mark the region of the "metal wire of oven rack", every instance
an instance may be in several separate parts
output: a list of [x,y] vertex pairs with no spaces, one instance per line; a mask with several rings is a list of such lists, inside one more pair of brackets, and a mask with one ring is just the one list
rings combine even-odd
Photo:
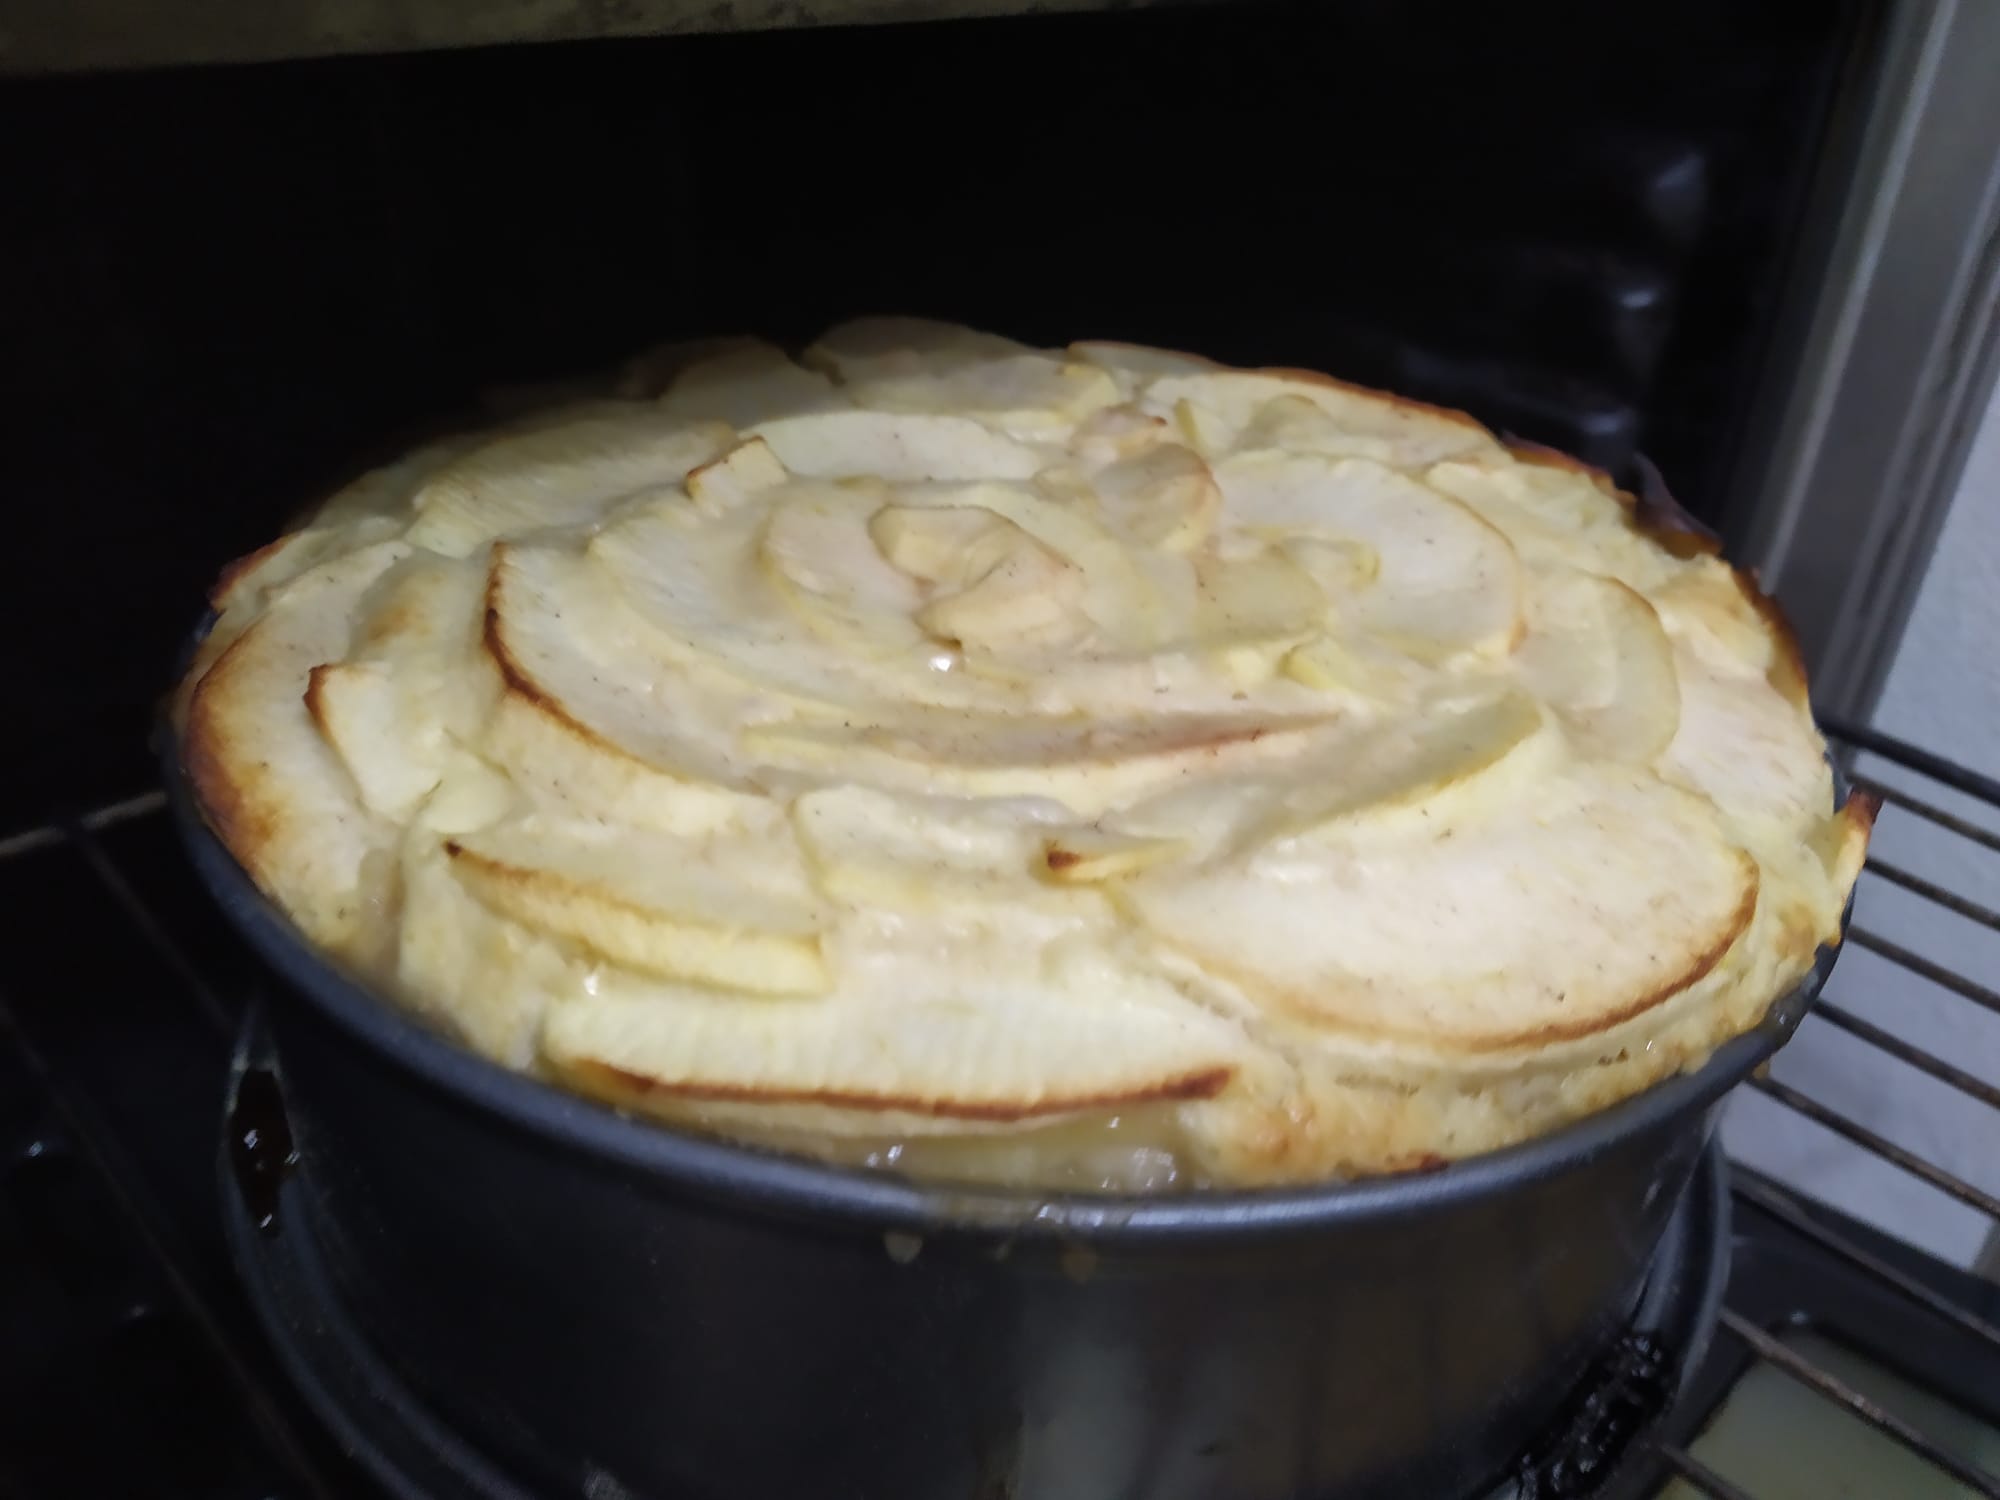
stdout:
[[[261,1373],[259,1346],[223,1293],[185,1259],[186,1226],[161,1222],[158,1201],[123,1140],[113,1139],[93,1102],[79,1095],[14,1014],[13,975],[0,973],[0,1061],[40,1085],[47,1101],[41,1135],[29,1130],[15,1155],[43,1149],[49,1119],[100,1184],[132,1242],[154,1258],[182,1321],[194,1330],[254,1441],[284,1478],[252,1484],[254,1492],[329,1497],[349,1492],[340,1457],[329,1454],[309,1418]],[[102,903],[88,929],[97,943],[137,945],[155,974],[164,968],[202,1031],[227,1043],[244,1001],[192,951],[181,921],[192,907],[168,914],[158,868],[142,881],[112,845],[136,828],[148,828],[156,859],[170,844],[160,791],[149,791],[0,838],[0,874],[68,860],[64,874]],[[2000,1500],[2000,1474],[1976,1466],[1734,1306],[1724,1306],[1719,1335],[1921,1458],[1973,1494]],[[1939,1292],[1860,1240],[1833,1229],[1804,1198],[1755,1173],[1737,1173],[1733,1193],[1904,1302],[2000,1354],[2000,1325]],[[2000,1225],[2000,1197],[1898,1144],[1838,1107],[1765,1075],[1750,1088]],[[2000,1110],[2000,1087],[1826,999],[1814,1013],[1867,1047],[1913,1068],[1987,1109]],[[1868,729],[1832,724],[1827,733],[1840,754],[1865,753],[2000,811],[2000,783]],[[1858,923],[1848,940],[1969,1005],[2000,1018],[2000,991]],[[1761,1500],[1695,1456],[1695,1441],[1656,1436],[1647,1440],[1662,1482],[1674,1475],[1710,1500]],[[1860,773],[1851,779],[1895,808],[1999,854],[2000,834],[1899,785]],[[2000,913],[1898,865],[1873,858],[1871,874],[1998,934]],[[0,1500],[33,1500],[44,1492],[10,1470],[0,1444]],[[0,1113],[0,1153],[9,1145]]]

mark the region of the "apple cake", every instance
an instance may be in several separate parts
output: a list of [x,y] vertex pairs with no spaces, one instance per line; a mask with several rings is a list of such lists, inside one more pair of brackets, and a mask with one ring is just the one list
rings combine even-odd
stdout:
[[1838,807],[1795,645],[1755,583],[1597,472],[1547,450],[1503,442],[1467,417],[1299,371],[1231,369],[1188,355],[1102,342],[1049,351],[922,319],[869,319],[837,326],[797,356],[750,339],[656,349],[583,394],[417,450],[337,492],[304,523],[227,570],[179,704],[184,764],[210,826],[307,941],[487,1058],[691,1130],[939,1179],[1130,1191],[1294,1183],[1430,1166],[1548,1131],[1688,1067],[1755,1023],[1833,941],[1868,838],[1869,805]]

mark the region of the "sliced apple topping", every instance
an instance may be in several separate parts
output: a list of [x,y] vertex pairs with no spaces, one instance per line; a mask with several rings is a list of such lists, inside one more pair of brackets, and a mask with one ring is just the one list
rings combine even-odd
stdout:
[[388,664],[378,662],[324,664],[313,669],[305,700],[315,721],[352,776],[364,802],[374,811],[405,817],[436,782],[436,768],[397,752],[396,741],[402,737],[399,716],[403,706]]
[[372,523],[387,518],[407,521],[411,501],[423,482],[450,461],[481,444],[481,436],[456,433],[419,448],[398,459],[358,475],[330,497],[314,514],[314,530],[338,531],[352,534],[356,522]]
[[1680,693],[1673,648],[1651,603],[1619,581],[1572,569],[1541,573],[1529,595],[1526,634],[1515,656],[1526,684],[1555,710],[1580,752],[1595,758],[1647,763],[1667,749],[1680,723]]
[[396,868],[403,898],[392,966],[399,989],[423,1015],[488,1056],[522,1069],[534,1065],[538,1035],[545,1011],[578,991],[586,963],[547,935],[516,923],[479,901],[456,875],[440,832],[415,825],[405,833]]
[[1435,1069],[1522,1053],[1541,1055],[1571,1039],[1598,1056],[1602,1031],[1655,1010],[1715,971],[1747,929],[1757,908],[1759,865],[1726,838],[1711,805],[1640,770],[1592,765],[1577,769],[1535,798],[1498,798],[1430,819],[1422,837],[1352,835],[1202,868],[1168,867],[1121,884],[1120,899],[1164,942],[1237,985],[1263,1007],[1325,1031],[1337,1044]]
[[1579,567],[1604,572],[1607,549],[1646,568],[1670,560],[1630,528],[1625,507],[1590,476],[1567,469],[1529,465],[1487,457],[1435,464],[1425,475],[1427,485],[1464,503],[1509,537],[1524,560],[1536,566]]
[[1204,647],[1220,647],[1285,639],[1312,630],[1327,608],[1326,596],[1308,572],[1281,551],[1267,550],[1236,559],[1205,557],[1195,560],[1197,588],[1193,641]]
[[1235,442],[1236,430],[1227,419],[1204,404],[1182,396],[1173,401],[1169,409],[1175,429],[1192,449],[1204,457],[1213,460],[1225,454]]
[[312,567],[274,591],[268,605],[221,654],[189,695],[182,758],[208,817],[235,855],[313,940],[343,951],[365,937],[372,914],[363,899],[367,867],[393,845],[393,829],[359,802],[354,782],[311,718],[304,700],[312,667],[338,657],[348,638],[353,615],[376,580],[410,553],[402,542],[382,542]]
[[1038,909],[1101,918],[1109,913],[1070,894],[1045,890],[1035,876],[1044,829],[1067,829],[1069,820],[1060,804],[1042,800],[994,800],[898,793],[871,787],[835,785],[809,790],[793,803],[792,820],[816,883],[831,896],[859,905],[929,912],[996,901],[1027,901]]
[[1093,468],[1136,457],[1161,444],[1172,441],[1175,435],[1173,426],[1163,417],[1148,413],[1130,402],[1101,408],[1078,423],[1069,440],[1069,450]]
[[1222,494],[1210,469],[1194,451],[1174,443],[1154,444],[1142,453],[1107,464],[1090,475],[1088,485],[1111,528],[1143,545],[1178,552],[1191,552],[1205,542],[1222,506]]
[[626,359],[620,366],[614,384],[615,394],[626,399],[657,399],[686,370],[710,360],[776,350],[767,340],[743,335],[721,335],[661,341]]
[[817,634],[829,641],[873,656],[914,652],[923,646],[923,635],[911,618],[924,598],[915,580],[883,559],[870,533],[871,516],[880,509],[885,491],[820,484],[794,485],[773,494],[774,505],[761,537],[761,556],[780,595]]
[[1075,506],[1053,501],[1022,485],[988,483],[954,487],[914,487],[905,491],[906,498],[922,504],[956,508],[970,507],[987,510],[1011,523],[1082,573],[1087,585],[1080,609],[1111,643],[1123,648],[1150,649],[1168,636],[1170,623],[1165,606],[1132,551]]
[[502,690],[501,677],[481,646],[488,570],[474,563],[419,554],[390,571],[371,592],[373,605],[353,635],[346,660],[316,666],[306,694],[307,707],[372,809],[398,822],[407,822],[465,746],[477,738]]
[[743,340],[688,363],[673,376],[658,401],[665,413],[690,421],[721,421],[741,431],[768,420],[809,412],[841,409],[850,405],[824,373],[800,367],[775,346],[756,340]]
[[1412,431],[1410,425],[1379,420],[1358,425],[1347,411],[1330,411],[1322,402],[1297,393],[1279,395],[1257,407],[1235,437],[1235,445],[1240,451],[1278,450],[1367,459],[1393,466],[1419,465],[1435,457],[1441,445],[1445,451],[1476,443],[1477,439],[1460,431],[1422,427]]
[[692,835],[768,822],[771,812],[764,798],[708,780],[703,773],[715,765],[702,745],[691,746],[679,738],[680,726],[639,718],[627,695],[616,689],[565,699],[510,689],[495,710],[479,749],[494,762],[504,766],[533,804],[559,816]]
[[1365,816],[1421,807],[1427,816],[1437,813],[1446,793],[1464,791],[1483,776],[1540,741],[1545,724],[1540,708],[1529,695],[1508,687],[1458,703],[1436,699],[1416,724],[1394,726],[1343,748],[1337,764],[1305,764],[1295,783],[1284,788],[1267,814],[1253,826],[1252,842],[1262,843],[1299,837],[1327,826]]
[[869,519],[868,530],[885,560],[911,577],[927,583],[963,584],[971,571],[974,554],[984,540],[1013,524],[980,507],[916,507],[893,504],[880,507]]
[[804,352],[804,361],[814,368],[829,371],[840,381],[851,384],[873,377],[949,372],[974,364],[1001,360],[1036,352],[1008,338],[941,321],[909,316],[884,316],[853,319],[830,328]]
[[1344,610],[1351,622],[1421,660],[1439,662],[1464,652],[1505,652],[1517,639],[1522,609],[1520,567],[1508,539],[1467,507],[1383,465],[1364,460],[1265,451],[1233,456],[1216,469],[1234,523],[1251,530],[1323,536],[1364,548],[1379,561],[1379,586],[1362,591]]
[[1111,372],[1129,386],[1139,388],[1167,376],[1199,375],[1216,371],[1222,368],[1213,361],[1200,356],[1136,344],[1111,341],[1082,341],[1069,345],[1068,352],[1072,358],[1097,365]]
[[754,850],[739,843],[693,840],[586,825],[567,827],[532,818],[456,836],[443,845],[456,875],[479,900],[501,914],[643,973],[771,995],[812,994],[829,982],[819,947],[824,918],[800,868],[789,868],[783,847]]
[[1320,536],[1284,536],[1278,542],[1285,554],[1306,571],[1331,601],[1349,598],[1378,581],[1381,571],[1381,559],[1373,548],[1359,541]]
[[772,812],[736,760],[732,726],[747,710],[752,690],[725,674],[700,672],[654,649],[654,640],[618,595],[617,585],[589,559],[557,548],[515,544],[496,549],[488,586],[486,646],[508,685],[477,748],[508,768],[537,804],[560,814],[684,834],[703,834],[730,827],[757,828]]
[[690,423],[646,405],[630,403],[627,410],[589,415],[496,438],[443,465],[417,490],[412,503],[418,514],[406,536],[411,544],[456,557],[467,556],[496,538],[517,532],[593,521],[614,500],[650,488],[679,486],[691,470],[723,453],[733,437],[722,423]]
[[1120,401],[1120,392],[1108,372],[1086,363],[1067,363],[1042,354],[1026,353],[1003,358],[959,364],[941,369],[920,368],[848,378],[846,389],[858,403],[881,411],[962,414],[1015,435],[1029,438],[1062,437],[1079,418]]
[[717,514],[742,504],[751,496],[784,484],[790,477],[767,442],[761,438],[752,438],[735,446],[719,458],[693,469],[686,477],[685,486],[690,497],[698,506]]
[[1080,608],[1085,589],[1084,573],[1016,527],[1003,521],[1004,531],[994,528],[975,548],[974,574],[959,590],[933,599],[917,612],[917,622],[935,637],[965,646],[1002,653],[1047,649],[1075,643],[1086,627]]
[[870,476],[893,482],[1031,478],[1043,463],[1035,450],[964,416],[859,410],[790,415],[759,422],[750,431],[763,438],[788,471],[801,476],[824,478]]
[[1384,704],[1413,701],[1418,680],[1416,665],[1407,657],[1380,646],[1366,638],[1328,632],[1291,648],[1283,657],[1278,668],[1286,677],[1316,691],[1341,694],[1367,702]]
[[[682,502],[666,501],[630,514],[592,540],[587,555],[636,618],[648,637],[679,666],[679,673],[720,672],[745,683],[868,717],[898,698],[965,696],[945,674],[927,672],[921,634],[909,632],[910,659],[895,671],[881,675],[867,654],[836,646],[806,621],[804,610],[821,608],[820,625],[837,632],[833,601],[818,595],[789,602],[761,547],[778,492],[720,519],[705,518]],[[862,526],[854,552],[875,553]],[[893,653],[893,643],[880,638],[881,651]]]
[[745,749],[776,764],[843,776],[895,789],[1000,798],[1045,797],[1061,802],[1080,820],[1093,822],[1118,807],[1188,777],[1234,767],[1281,763],[1301,754],[1326,722],[1323,716],[1244,714],[1184,715],[1166,719],[1109,719],[1084,716],[981,715],[941,710],[917,710],[872,725],[804,720],[750,726],[741,735]]
[[806,1004],[747,1005],[694,986],[638,983],[608,973],[595,995],[581,995],[549,1012],[541,1043],[552,1065],[577,1086],[652,1111],[737,1106],[768,1111],[803,1108],[816,1134],[893,1131],[898,1138],[971,1128],[989,1132],[1013,1124],[1215,1097],[1254,1052],[1239,1025],[1211,1013],[1164,981],[1087,950],[1064,962],[998,973],[977,961],[990,946],[960,957],[951,947],[928,959],[885,957],[879,970],[860,962],[829,995]]
[[[1280,371],[1214,371],[1162,377],[1145,388],[1146,405],[1162,411],[1174,411],[1184,401],[1196,412],[1212,413],[1234,435],[1233,446],[1248,449],[1273,446],[1335,455],[1368,457],[1408,468],[1470,453],[1504,451],[1490,434],[1463,415],[1383,396],[1318,375]],[[1213,433],[1202,451],[1215,452]]]
[[1723,671],[1751,669],[1768,675],[1778,671],[1793,676],[1792,644],[1773,627],[1768,613],[1758,605],[1754,581],[1718,558],[1699,557],[1686,560],[1674,575],[1645,593],[1669,635]]

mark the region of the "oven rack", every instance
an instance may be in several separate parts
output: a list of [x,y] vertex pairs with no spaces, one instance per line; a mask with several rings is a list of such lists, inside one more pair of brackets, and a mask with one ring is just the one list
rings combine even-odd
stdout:
[[[0,956],[0,1256],[14,1234],[39,1261],[46,1285],[12,1292],[32,1304],[25,1331],[57,1352],[28,1393],[12,1390],[0,1356],[0,1500],[112,1492],[84,1476],[122,1464],[147,1481],[122,1493],[330,1500],[358,1492],[358,1475],[279,1378],[220,1254],[214,1156],[231,1044],[257,984],[250,965],[188,877],[158,789],[68,812],[0,839],[0,898],[16,931]],[[1736,1205],[1779,1223],[1910,1310],[2000,1358],[2000,1323],[1916,1273],[1864,1231],[1765,1176],[1740,1169],[1731,1176]],[[1764,1362],[1913,1452],[1974,1495],[2000,1500],[2000,1474],[1980,1468],[1792,1346],[1731,1289],[1707,1364]],[[1843,1106],[1763,1075],[1748,1087],[2000,1225],[2000,1197],[1874,1131]],[[1852,765],[1865,756],[2000,812],[2000,783],[1869,729],[1828,725],[1835,752]],[[1990,1110],[2000,1111],[2000,1088],[1827,998],[1812,1012],[1893,1063],[1913,1068]],[[1652,1473],[1640,1494],[1675,1476],[1710,1500],[1761,1500],[1696,1457],[1697,1441],[1670,1422],[1643,1439],[1634,1461]],[[1963,1003],[2000,1018],[2000,991],[1858,921],[1848,940]],[[1850,769],[1850,779],[1892,808],[2000,855],[2000,834],[1893,779]],[[1911,868],[1871,858],[1870,874],[1997,934],[2000,913]],[[126,1407],[96,1398],[80,1416],[63,1412],[70,1375],[136,1394]],[[65,1420],[76,1427],[68,1481],[20,1456],[69,1441]],[[0,1351],[21,1337],[19,1310],[0,1292]],[[150,1409],[165,1394],[172,1422]]]

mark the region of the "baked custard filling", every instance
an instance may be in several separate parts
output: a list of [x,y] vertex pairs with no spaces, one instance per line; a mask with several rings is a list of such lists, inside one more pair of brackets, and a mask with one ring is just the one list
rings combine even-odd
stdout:
[[593,394],[423,448],[360,478],[218,582],[215,622],[179,699],[184,760],[210,826],[309,940],[486,1057],[688,1129],[931,1179],[1122,1192],[1297,1183],[1429,1166],[1546,1132],[1691,1066],[1758,1021],[1837,936],[1873,812],[1862,798],[1838,809],[1794,642],[1752,581],[1582,464],[1499,440],[1469,418],[1303,372],[1232,370],[1192,356],[1098,342],[1048,352],[946,324],[885,317],[839,325],[797,356],[751,338],[672,346],[639,357]]

